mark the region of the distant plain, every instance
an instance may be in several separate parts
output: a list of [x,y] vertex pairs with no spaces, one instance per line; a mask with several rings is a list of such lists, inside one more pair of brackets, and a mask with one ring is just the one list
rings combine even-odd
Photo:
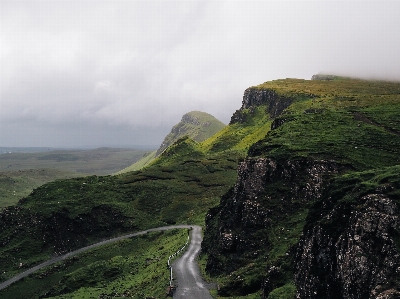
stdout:
[[17,203],[19,199],[28,195],[35,188],[47,182],[61,179],[91,175],[109,175],[115,173],[139,160],[150,150],[123,148],[117,148],[77,149],[68,150],[64,149],[38,148],[6,148],[2,147],[0,151],[0,208]]

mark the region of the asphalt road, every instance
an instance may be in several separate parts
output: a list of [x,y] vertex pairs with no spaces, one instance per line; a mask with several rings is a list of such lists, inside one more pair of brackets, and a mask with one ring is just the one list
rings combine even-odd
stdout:
[[196,259],[200,251],[202,238],[201,233],[201,227],[197,226],[192,226],[192,233],[190,245],[185,253],[179,258],[172,263],[172,267],[174,276],[174,282],[177,287],[172,298],[185,299],[212,299],[209,290],[212,285],[205,283],[202,278],[200,272]]
[[[200,248],[201,238],[201,229],[199,226],[185,225],[175,225],[171,226],[167,226],[155,228],[150,229],[110,239],[85,247],[79,249],[60,256],[54,258],[44,262],[21,273],[17,275],[12,278],[0,283],[0,290],[4,289],[13,283],[45,267],[66,259],[73,256],[93,248],[114,242],[128,238],[136,236],[145,234],[149,232],[168,230],[172,229],[181,228],[193,228],[192,236],[192,241],[190,244],[188,251],[190,251],[194,246],[194,251],[191,256],[189,261],[188,267],[189,267],[187,273],[193,273],[193,276],[197,278],[193,280],[195,284],[199,281],[200,274],[193,271],[193,266],[189,266],[194,262],[195,255],[199,252]],[[209,297],[175,297],[178,298],[213,298],[208,294]],[[177,266],[177,269],[179,269],[184,266]],[[186,256],[186,252],[182,258],[182,259]],[[179,259],[174,262],[177,262],[181,259]],[[178,277],[178,283],[180,280]],[[183,283],[182,285],[188,285]],[[193,286],[196,288],[196,285]],[[178,270],[178,272],[182,270]]]

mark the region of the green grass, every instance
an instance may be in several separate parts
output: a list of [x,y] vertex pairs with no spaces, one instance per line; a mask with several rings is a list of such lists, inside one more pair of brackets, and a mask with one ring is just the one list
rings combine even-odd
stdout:
[[66,298],[105,298],[130,296],[128,298],[165,297],[165,289],[169,284],[169,270],[166,268],[168,257],[182,247],[187,239],[188,231],[184,229],[153,233],[149,233],[145,235],[124,240],[89,251],[41,270],[0,292],[0,297],[5,299],[10,298]]
[[8,171],[0,172],[0,209],[17,203],[20,199],[29,195],[33,189],[38,187],[43,184],[55,180],[55,178],[60,179],[75,177],[80,175],[76,173],[53,169],[27,169],[29,170]]
[[121,174],[133,171],[141,170],[143,168],[149,165],[154,160],[156,155],[156,151],[152,151],[145,154],[144,154],[142,158],[133,164],[117,172],[116,174]]
[[[7,208],[0,219],[2,232],[0,241],[3,245],[0,249],[0,258],[1,270],[11,275],[19,271],[17,266],[20,260],[27,267],[49,257],[53,251],[68,251],[94,242],[102,238],[151,227],[177,223],[203,224],[207,210],[218,203],[220,196],[233,184],[236,174],[237,158],[230,154],[222,155],[216,159],[201,156],[199,160],[184,157],[187,146],[174,150],[179,158],[178,163],[172,163],[173,157],[169,156],[145,170],[116,176],[91,176],[48,183],[36,189],[16,206]],[[43,236],[43,231],[50,232]],[[23,244],[33,244],[30,247]],[[71,241],[64,242],[64,238]]]
[[296,298],[296,288],[293,282],[292,282],[284,285],[275,289],[271,292],[269,294],[267,298],[270,299],[292,299]]
[[229,125],[219,132],[208,139],[201,143],[202,148],[204,151],[219,152],[228,150],[230,151],[234,150],[235,151],[246,153],[252,144],[265,137],[265,136],[270,130],[272,120],[269,117],[265,110],[265,106],[261,106],[254,109],[252,113],[252,117],[243,123],[237,123]]
[[[21,261],[25,267],[31,266],[49,257],[54,251],[63,252],[89,244],[106,237],[119,235],[127,232],[175,223],[204,224],[204,218],[209,208],[218,204],[220,198],[236,181],[236,167],[239,160],[243,159],[246,150],[244,146],[239,149],[214,150],[213,141],[204,141],[210,145],[209,149],[186,136],[173,145],[151,164],[144,169],[113,176],[91,176],[66,180],[60,180],[46,184],[36,189],[16,206],[3,211],[5,217],[0,220],[2,226],[0,257],[1,270],[7,273],[2,279],[10,277],[22,270],[17,267]],[[243,125],[242,129],[256,138],[260,138],[258,122],[253,124]],[[226,139],[233,138],[232,132],[226,132]],[[70,242],[65,242],[60,239],[61,235]],[[49,232],[43,237],[43,231]],[[24,244],[33,244],[30,247]],[[260,112],[260,118],[264,117]]]
[[[289,80],[266,83],[256,88],[272,87],[286,96],[290,96],[298,100],[293,103],[280,118],[284,124],[272,131],[261,141],[251,147],[250,154],[254,156],[266,156],[286,159],[300,156],[331,160],[350,165],[357,169],[366,169],[392,165],[400,163],[400,122],[400,83],[375,82],[356,80],[330,81],[297,81]],[[314,96],[303,97],[306,93]],[[303,91],[299,93],[300,87],[304,87]]]

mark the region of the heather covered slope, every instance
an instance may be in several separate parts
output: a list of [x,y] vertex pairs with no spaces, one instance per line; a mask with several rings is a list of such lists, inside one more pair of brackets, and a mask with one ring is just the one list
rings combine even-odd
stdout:
[[397,225],[398,210],[397,206],[400,175],[398,169],[400,153],[400,83],[368,81],[334,77],[334,80],[301,80],[291,79],[272,81],[245,90],[242,108],[235,113],[232,119],[236,124],[249,119],[254,111],[263,106],[273,119],[270,133],[249,148],[248,156],[238,167],[238,176],[235,186],[221,198],[220,205],[210,210],[206,218],[204,249],[208,256],[207,271],[214,277],[219,277],[221,285],[220,296],[240,296],[259,293],[262,298],[294,298],[296,294],[301,298],[374,298],[380,294],[398,295],[399,283],[395,269],[400,263],[398,241],[399,229]]

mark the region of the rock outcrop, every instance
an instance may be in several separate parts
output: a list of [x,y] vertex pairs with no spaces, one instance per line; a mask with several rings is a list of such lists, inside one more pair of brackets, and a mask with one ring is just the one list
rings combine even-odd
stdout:
[[[292,88],[275,81],[248,88],[244,93],[242,107],[232,115],[230,124],[250,124],[255,117],[265,112],[271,121],[271,129],[264,138],[250,146],[247,159],[239,165],[237,181],[233,188],[221,198],[220,205],[210,210],[206,217],[206,228],[203,247],[208,256],[207,272],[217,275],[221,274],[227,279],[220,289],[221,295],[238,296],[262,290],[262,298],[367,298],[400,298],[400,230],[399,223],[400,173],[398,156],[389,156],[400,147],[394,145],[398,129],[398,113],[389,101],[372,100],[372,96],[380,97],[381,91],[389,89],[376,83],[329,75],[315,75],[312,81],[289,80]],[[365,104],[358,101],[365,95]],[[391,117],[384,116],[389,110]],[[399,100],[393,97],[393,104]],[[257,275],[261,270],[264,276]]]
[[[297,291],[297,298],[389,298],[400,298],[400,256],[398,248],[399,240],[399,210],[394,198],[388,195],[393,188],[388,184],[379,186],[374,192],[360,192],[358,197],[354,195],[353,189],[359,190],[358,185],[351,181],[345,184],[337,183],[334,191],[330,186],[334,177],[347,168],[332,161],[319,161],[303,158],[279,161],[268,158],[248,158],[238,166],[238,178],[234,187],[222,198],[219,206],[210,210],[206,217],[206,229],[203,249],[208,255],[207,271],[213,274],[227,274],[232,273],[243,265],[261,254],[265,256],[264,264],[265,270],[262,285],[263,293],[262,298],[267,298],[272,290],[285,284],[284,279],[289,275],[293,277]],[[287,227],[288,220],[307,205],[311,208],[304,225],[304,229],[298,233],[297,241],[286,249],[286,269],[268,260],[269,252],[279,245],[269,233],[273,227]],[[236,280],[220,291],[228,294],[234,283],[237,294],[244,295],[254,290]]]
[[272,119],[278,116],[293,102],[293,99],[279,95],[273,90],[267,89],[260,89],[253,87],[249,87],[251,88],[246,89],[244,93],[242,102],[242,106],[238,111],[237,109],[231,118],[230,124],[237,123],[241,123],[246,121],[251,116],[254,111],[255,107],[265,105],[266,107],[266,111]]
[[[268,232],[271,226],[276,226],[290,218],[292,214],[297,212],[300,207],[319,198],[327,178],[341,170],[342,166],[329,161],[316,161],[304,158],[292,161],[278,161],[268,158],[248,158],[239,165],[237,182],[230,192],[223,197],[219,206],[210,210],[206,217],[206,229],[203,248],[209,257],[206,270],[213,274],[229,273],[237,269],[246,259],[255,257],[261,252],[268,253],[272,246]],[[240,294],[246,294],[244,287]],[[260,289],[261,281],[256,287]],[[281,192],[275,188],[281,189],[286,192]],[[223,254],[225,260],[220,260]],[[266,289],[271,287],[264,284]]]
[[[296,298],[400,298],[399,280],[400,274],[400,257],[396,244],[399,236],[396,230],[399,226],[398,209],[397,205],[386,194],[372,193],[358,198],[355,204],[339,203],[340,199],[332,208],[324,209],[322,207],[309,218],[302,238],[299,243],[295,261],[295,281],[298,291]],[[334,199],[326,199],[325,203],[327,207]]]

